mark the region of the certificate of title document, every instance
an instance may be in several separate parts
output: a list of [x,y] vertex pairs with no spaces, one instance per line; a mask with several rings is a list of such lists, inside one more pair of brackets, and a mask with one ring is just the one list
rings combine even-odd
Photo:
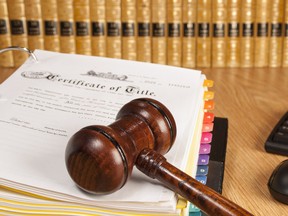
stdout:
[[171,150],[166,155],[167,160],[180,169],[184,168],[191,137],[194,132],[198,114],[201,110],[204,90],[202,86],[205,78],[199,71],[175,67],[115,59],[58,53],[46,51],[37,50],[33,53],[38,57],[38,62],[30,58],[12,75],[0,87],[0,185],[56,198],[70,200],[81,199],[96,205],[109,207],[114,202],[164,202],[174,199],[174,193],[153,180],[149,179],[134,168],[132,176],[121,190],[112,194],[99,196],[87,194],[78,189],[69,176],[65,166],[65,149],[69,138],[81,128],[91,125],[107,125],[113,122],[119,109],[126,103],[136,98],[146,97],[158,100],[166,106],[174,116],[177,126],[177,138]]

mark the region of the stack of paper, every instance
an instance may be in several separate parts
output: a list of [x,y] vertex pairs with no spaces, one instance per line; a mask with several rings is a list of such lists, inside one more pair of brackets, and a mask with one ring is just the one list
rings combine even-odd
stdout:
[[135,168],[131,177],[123,188],[115,193],[107,195],[91,195],[84,192],[77,187],[69,176],[65,166],[65,148],[70,137],[80,129],[89,125],[107,125],[113,122],[117,113],[121,106],[135,98],[146,97],[155,99],[161,102],[170,110],[174,117],[177,125],[177,138],[172,148],[165,156],[169,162],[180,169],[185,170],[188,160],[195,164],[190,172],[194,176],[196,171],[203,115],[203,96],[205,89],[202,84],[205,78],[200,71],[153,64],[87,56],[65,54],[36,50],[34,53],[39,61],[30,58],[8,79],[1,85],[0,92],[0,187],[1,211],[5,214],[21,213],[38,214],[70,214],[115,215],[181,215],[184,205],[179,205],[179,197],[172,191],[163,186],[155,180],[150,179]]

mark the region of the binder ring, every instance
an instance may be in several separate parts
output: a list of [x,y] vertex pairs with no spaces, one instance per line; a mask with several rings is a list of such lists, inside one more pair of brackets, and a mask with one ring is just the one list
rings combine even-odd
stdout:
[[0,50],[0,54],[8,51],[20,51],[27,52],[37,63],[38,61],[38,60],[36,56],[32,51],[25,47],[15,46],[11,46],[1,49]]

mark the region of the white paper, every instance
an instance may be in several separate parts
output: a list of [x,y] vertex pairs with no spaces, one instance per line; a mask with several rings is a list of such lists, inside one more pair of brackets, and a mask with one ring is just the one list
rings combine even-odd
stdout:
[[88,195],[77,188],[70,178],[66,170],[64,156],[66,145],[70,137],[81,128],[90,125],[107,125],[113,122],[117,113],[121,106],[135,98],[144,97],[152,98],[164,103],[174,116],[177,126],[177,137],[174,145],[166,156],[167,160],[177,167],[183,168],[183,156],[187,150],[191,137],[186,134],[192,131],[196,123],[196,118],[200,108],[203,95],[203,75],[198,71],[168,66],[121,60],[58,53],[36,50],[35,54],[40,61],[36,63],[30,59],[23,65],[6,81],[1,85],[0,92],[1,97],[6,99],[0,101],[0,184],[25,190],[32,190],[37,193],[56,196],[63,195],[69,195],[89,200],[93,200],[94,204],[101,203],[125,201],[130,202],[168,202],[174,199],[174,193],[162,186],[157,181],[151,180],[134,168],[132,177],[122,189],[112,194],[99,196]]

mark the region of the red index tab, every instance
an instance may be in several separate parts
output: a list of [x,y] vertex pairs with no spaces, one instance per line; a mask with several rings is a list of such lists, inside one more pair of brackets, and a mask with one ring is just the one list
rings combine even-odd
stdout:
[[214,124],[212,123],[204,123],[202,127],[202,132],[209,132],[213,131],[213,128]]
[[205,112],[204,114],[203,123],[210,123],[214,121],[214,114],[210,112]]
[[203,132],[202,135],[201,139],[201,143],[206,143],[204,144],[211,143],[212,139],[212,133],[208,132]]

